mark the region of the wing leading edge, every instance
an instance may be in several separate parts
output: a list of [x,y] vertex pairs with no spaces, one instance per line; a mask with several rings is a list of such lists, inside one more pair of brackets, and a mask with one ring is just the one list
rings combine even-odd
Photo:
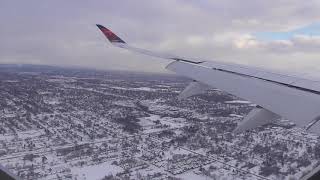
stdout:
[[106,37],[111,43],[112,44],[118,47],[142,54],[160,58],[171,60],[186,62],[197,64],[199,64],[203,62],[203,61],[188,60],[188,59],[177,56],[176,56],[169,54],[155,52],[131,46],[126,43],[111,31],[105,27],[101,25],[97,24],[97,26]]
[[[112,44],[118,47],[143,54],[155,57],[173,60],[166,68],[176,73],[190,78],[200,83],[194,83],[184,92],[201,92],[207,89],[207,86],[218,88],[241,98],[251,101],[260,106],[250,112],[249,117],[244,119],[235,131],[246,130],[261,125],[272,122],[275,118],[282,117],[290,120],[299,126],[303,127],[312,132],[319,133],[320,127],[320,81],[302,78],[298,76],[289,74],[268,71],[263,69],[256,68],[234,64],[230,64],[211,61],[197,61],[190,58],[183,58],[176,56],[162,53],[158,53],[130,46],[108,29],[98,24],[98,27]],[[199,84],[199,88],[195,86]],[[189,95],[181,95],[186,97]],[[194,88],[195,90],[189,89]]]

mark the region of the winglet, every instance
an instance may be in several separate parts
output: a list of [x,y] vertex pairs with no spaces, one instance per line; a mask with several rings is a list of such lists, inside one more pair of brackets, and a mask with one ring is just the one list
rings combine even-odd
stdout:
[[101,31],[107,38],[111,43],[125,43],[125,42],[110,30],[103,26],[98,24],[96,24],[97,26]]
[[102,25],[96,24],[97,26],[110,42],[115,46],[120,48],[127,49],[127,50],[143,54],[155,57],[167,59],[184,62],[188,63],[199,64],[203,62],[205,61],[195,61],[186,59],[176,56],[168,54],[163,53],[159,53],[151,51],[144,49],[134,47],[129,45],[110,30]]

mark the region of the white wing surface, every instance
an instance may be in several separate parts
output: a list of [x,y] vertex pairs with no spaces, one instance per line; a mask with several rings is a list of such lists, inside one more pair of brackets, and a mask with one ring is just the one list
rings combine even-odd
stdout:
[[[298,126],[303,127],[312,132],[320,133],[320,81],[301,77],[285,73],[279,73],[257,68],[234,64],[223,63],[211,61],[198,61],[187,58],[183,58],[172,55],[154,52],[130,46],[108,29],[100,25],[97,25],[113,45],[125,49],[151,56],[173,60],[166,68],[180,75],[188,77],[199,82],[199,87],[195,87],[197,82],[188,87],[188,93],[193,92],[191,88],[195,88],[194,92],[200,92],[208,88],[206,86],[218,88],[229,93],[252,102],[260,106],[250,112],[250,118],[245,119],[238,129],[246,130],[252,128],[253,124],[261,125],[273,121],[273,118],[280,116],[292,121]],[[255,117],[258,118],[256,123],[253,122]],[[267,117],[272,117],[269,121]],[[189,95],[181,95],[186,97]],[[256,110],[258,109],[266,109],[264,110]],[[245,123],[251,123],[246,125]]]

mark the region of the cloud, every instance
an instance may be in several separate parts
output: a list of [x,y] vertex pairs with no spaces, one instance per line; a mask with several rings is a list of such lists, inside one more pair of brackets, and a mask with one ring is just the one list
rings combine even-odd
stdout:
[[262,53],[273,53],[275,54],[280,53],[286,55],[284,54],[299,53],[313,53],[317,54],[319,53],[320,45],[320,36],[305,35],[297,34],[298,35],[293,35],[292,38],[284,40],[270,40],[266,41],[260,40],[251,35],[247,35],[241,36],[234,41],[235,46],[240,49],[248,49],[258,51]]
[[319,9],[320,5],[318,0],[311,0],[305,3],[298,0],[243,1],[223,0],[206,1],[184,0],[141,0],[133,1],[129,0],[113,1],[94,0],[89,2],[72,0],[41,1],[33,0],[25,1],[3,0],[0,6],[0,63],[26,63],[49,64],[68,66],[80,66],[104,69],[115,69],[160,72],[165,72],[164,67],[168,62],[140,55],[129,53],[123,50],[112,47],[104,38],[94,25],[99,22],[110,28],[126,41],[133,45],[158,51],[164,51],[178,55],[233,62],[243,64],[281,69],[308,70],[312,67],[319,66],[319,40],[317,36],[310,36],[303,34],[297,34],[288,39],[267,41],[260,39],[255,36],[257,32],[276,31],[287,31],[305,26],[318,20],[320,13]]
[[235,47],[241,49],[245,48],[249,49],[250,48],[254,48],[258,46],[259,45],[258,42],[252,35],[248,34],[243,34],[245,35],[242,35],[236,38],[233,43],[234,43]]

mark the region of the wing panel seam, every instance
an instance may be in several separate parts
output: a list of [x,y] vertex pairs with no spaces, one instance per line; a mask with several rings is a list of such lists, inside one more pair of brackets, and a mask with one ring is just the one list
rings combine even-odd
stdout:
[[252,78],[261,80],[269,82],[280,85],[285,86],[292,88],[298,89],[303,91],[315,94],[320,95],[320,92],[315,90],[305,88],[293,85],[291,84],[293,83],[284,83],[272,80],[259,77],[245,74],[228,70],[222,69],[221,68],[209,67],[201,65],[201,61],[200,63],[197,63],[185,61],[185,62],[182,63],[195,64],[197,66],[205,68],[214,70],[231,74],[234,74],[240,76]]

